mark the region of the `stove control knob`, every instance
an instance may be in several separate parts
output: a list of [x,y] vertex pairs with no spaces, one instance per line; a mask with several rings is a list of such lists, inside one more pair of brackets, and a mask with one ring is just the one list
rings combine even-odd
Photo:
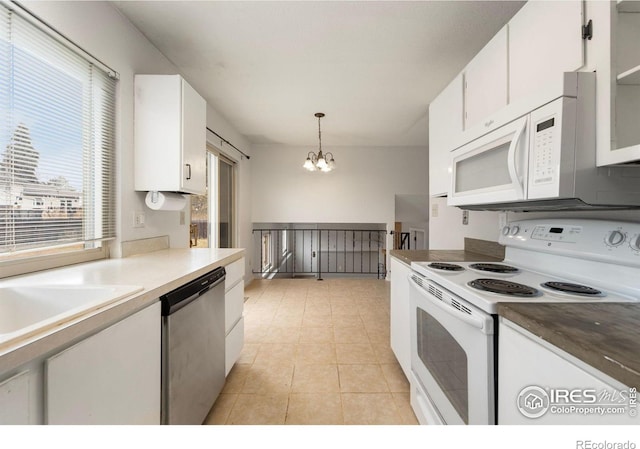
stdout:
[[632,240],[630,241],[630,245],[631,249],[636,251],[640,251],[640,234],[639,234],[635,236],[634,236]]
[[626,238],[626,236],[623,232],[615,230],[610,232],[605,241],[606,244],[610,246],[618,246],[624,242]]
[[518,234],[520,230],[519,226],[516,225],[515,227],[514,225],[510,232],[510,234],[515,236],[516,235]]
[[509,235],[510,231],[510,227],[508,226],[504,226],[502,229],[502,234],[505,236]]

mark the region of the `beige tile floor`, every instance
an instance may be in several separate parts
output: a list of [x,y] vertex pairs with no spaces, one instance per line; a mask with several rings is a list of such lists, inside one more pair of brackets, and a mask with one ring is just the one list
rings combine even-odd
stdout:
[[409,403],[409,385],[389,345],[389,283],[383,280],[365,279],[327,279],[323,281],[294,279],[254,280],[245,291],[245,345],[239,360],[229,374],[223,390],[206,419],[205,424],[320,424],[325,425],[348,424],[418,424]]

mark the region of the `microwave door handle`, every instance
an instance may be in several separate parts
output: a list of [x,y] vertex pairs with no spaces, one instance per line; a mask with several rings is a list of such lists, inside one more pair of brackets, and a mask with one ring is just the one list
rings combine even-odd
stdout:
[[524,199],[524,189],[519,177],[516,158],[517,156],[517,150],[520,140],[524,134],[524,132],[527,122],[524,118],[521,126],[519,126],[510,145],[508,152],[507,159],[508,171],[513,184],[517,188],[518,199]]
[[426,290],[413,280],[411,275],[409,275],[408,280],[419,293],[428,301],[448,314],[453,316],[457,319],[461,320],[474,327],[481,329],[485,329],[484,321],[460,311],[449,305],[433,297]]

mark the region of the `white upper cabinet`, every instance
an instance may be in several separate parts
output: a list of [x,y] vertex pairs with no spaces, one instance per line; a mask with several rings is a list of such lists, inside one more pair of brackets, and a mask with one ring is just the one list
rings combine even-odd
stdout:
[[584,41],[582,37],[583,13],[583,2],[579,0],[570,1],[529,1],[522,8],[509,22],[508,50],[509,84],[509,104],[535,94],[540,91],[547,91],[551,85],[561,89],[564,72],[572,72],[581,69],[584,64]]
[[640,94],[640,2],[622,1],[617,3],[617,10],[612,7],[611,14],[613,47],[614,51],[611,58],[612,74],[614,81],[610,99],[612,107],[612,139],[611,152],[598,154],[598,162],[618,164],[640,161]]
[[463,82],[461,73],[451,82],[429,106],[429,191],[431,196],[446,196],[450,187],[450,153],[454,148],[455,138],[461,134],[463,123]]
[[180,75],[135,75],[135,191],[168,191],[195,194],[204,194],[206,190],[206,102]]
[[492,114],[506,106],[508,101],[507,92],[508,60],[507,56],[508,34],[508,26],[504,26],[474,58],[467,66],[464,71],[464,129],[468,129],[484,121]]
[[597,72],[596,85],[596,142],[598,166],[620,165],[640,162],[640,83],[640,8],[640,2],[634,1],[593,1],[585,2],[585,19],[593,21],[593,39],[586,41],[586,70]]

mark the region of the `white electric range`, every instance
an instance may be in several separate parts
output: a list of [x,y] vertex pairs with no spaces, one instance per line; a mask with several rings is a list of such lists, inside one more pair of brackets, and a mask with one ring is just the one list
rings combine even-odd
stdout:
[[420,422],[451,424],[492,424],[496,422],[495,405],[496,378],[495,373],[496,352],[497,306],[499,302],[632,302],[640,300],[640,223],[576,219],[542,219],[513,222],[503,228],[499,241],[505,246],[505,261],[497,263],[412,262],[411,291],[412,383],[411,402]]

